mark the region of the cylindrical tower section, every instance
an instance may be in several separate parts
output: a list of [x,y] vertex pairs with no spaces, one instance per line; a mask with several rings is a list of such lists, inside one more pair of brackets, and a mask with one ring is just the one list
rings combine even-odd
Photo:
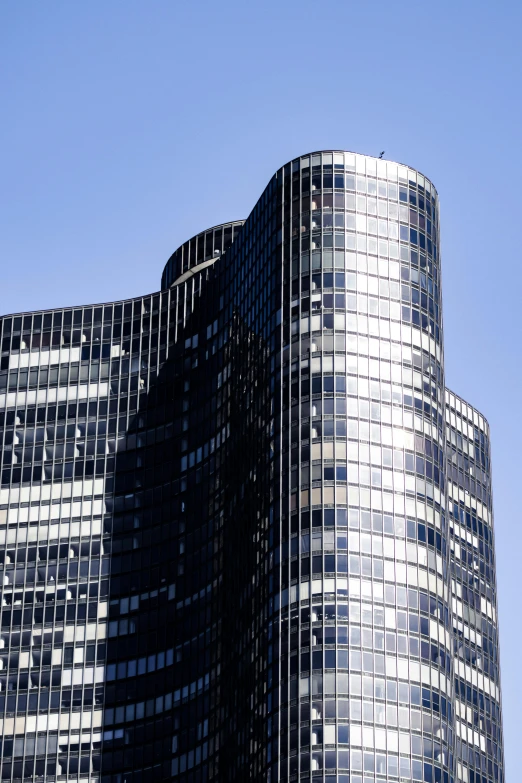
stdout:
[[444,391],[437,192],[426,177],[402,165],[335,150],[298,158],[280,170],[284,267],[282,376],[283,390],[283,467],[289,498],[282,505],[280,648],[281,703],[277,723],[280,744],[278,761],[272,765],[272,780],[320,780],[359,783],[377,780],[453,781],[451,631],[447,575],[447,529],[445,517],[443,462]]
[[182,276],[184,280],[210,266],[230,247],[237,236],[245,221],[241,220],[218,225],[199,233],[179,246],[169,259],[163,270],[161,281],[161,289],[164,290],[176,284]]

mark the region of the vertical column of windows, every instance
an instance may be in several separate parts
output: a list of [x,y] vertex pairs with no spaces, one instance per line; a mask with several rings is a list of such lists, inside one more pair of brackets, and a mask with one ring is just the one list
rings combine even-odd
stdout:
[[491,499],[491,475],[489,434],[487,424],[480,414],[451,392],[446,391],[446,457],[448,464],[448,513],[451,547],[451,591],[453,607],[453,645],[455,680],[456,779],[468,783],[472,780],[503,781],[502,709],[501,702],[492,504]]

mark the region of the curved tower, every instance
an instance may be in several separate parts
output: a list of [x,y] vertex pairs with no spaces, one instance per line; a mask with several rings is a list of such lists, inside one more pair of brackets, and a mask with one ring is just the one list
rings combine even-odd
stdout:
[[4,542],[0,664],[1,780],[142,783],[146,781],[306,783],[500,783],[504,782],[488,425],[480,414],[444,387],[438,196],[430,180],[403,165],[347,152],[325,150],[298,158],[278,169],[247,219],[214,227],[183,244],[166,263],[159,293],[129,301],[1,318],[0,399],[1,445],[0,542]]
[[371,778],[449,781],[453,777],[452,652],[444,466],[444,394],[437,193],[427,178],[398,164],[335,151],[299,158],[280,171],[284,220],[282,252],[283,282],[281,360],[282,389],[281,412],[281,556],[278,570],[282,589],[280,607],[273,619],[278,631],[278,676],[280,696],[275,722],[279,748],[271,773],[274,780],[308,780],[332,775],[344,783]]

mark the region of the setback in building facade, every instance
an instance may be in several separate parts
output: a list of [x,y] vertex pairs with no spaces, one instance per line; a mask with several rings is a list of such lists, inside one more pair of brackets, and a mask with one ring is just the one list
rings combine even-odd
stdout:
[[2,558],[0,669],[1,781],[99,781],[103,783],[244,781],[504,783],[489,426],[483,415],[445,387],[442,320],[438,197],[433,184],[420,173],[395,163],[338,150],[298,157],[275,173],[247,220],[211,228],[182,245],[167,262],[159,293],[128,301],[7,316],[1,319],[0,418],[1,432],[0,547]]

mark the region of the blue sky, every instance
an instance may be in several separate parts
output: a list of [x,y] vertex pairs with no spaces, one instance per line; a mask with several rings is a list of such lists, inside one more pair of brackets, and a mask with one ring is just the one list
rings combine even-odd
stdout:
[[446,377],[448,385],[484,412],[492,428],[507,780],[517,779],[517,743],[522,735],[522,678],[518,674],[522,635],[520,568],[522,543],[518,489],[520,485],[521,401],[521,254],[518,233],[522,181],[521,146],[522,4],[512,2],[358,2],[344,1],[184,2],[33,2],[3,3],[0,9],[0,157],[0,313],[113,300],[158,290],[162,266],[177,245],[204,227],[246,216],[274,171],[287,160],[310,150],[337,148],[384,156],[417,167],[434,181],[441,197]]

